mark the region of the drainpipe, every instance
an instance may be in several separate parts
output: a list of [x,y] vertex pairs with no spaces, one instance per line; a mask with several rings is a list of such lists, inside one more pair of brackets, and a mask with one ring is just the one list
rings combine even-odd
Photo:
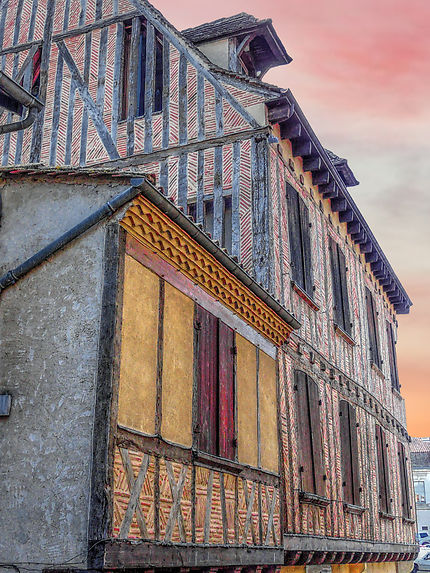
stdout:
[[0,87],[11,97],[28,109],[28,113],[26,117],[18,121],[2,125],[0,125],[0,135],[24,129],[30,126],[35,120],[38,112],[42,110],[44,106],[41,102],[21,86],[1,71],[0,72]]

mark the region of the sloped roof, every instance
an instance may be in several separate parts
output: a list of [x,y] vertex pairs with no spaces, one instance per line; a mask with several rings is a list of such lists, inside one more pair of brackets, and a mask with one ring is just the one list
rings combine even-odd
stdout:
[[413,437],[411,443],[411,452],[414,453],[430,453],[430,438],[417,438]]
[[338,156],[330,150],[325,149],[330,159],[345,183],[349,187],[359,185],[359,181],[355,177],[353,172],[349,166],[347,160]]
[[181,32],[187,39],[194,43],[204,42],[213,39],[237,33],[252,27],[270,22],[270,20],[259,20],[255,17],[249,14],[243,12],[233,16],[221,18],[211,22],[205,23],[195,27],[186,29]]

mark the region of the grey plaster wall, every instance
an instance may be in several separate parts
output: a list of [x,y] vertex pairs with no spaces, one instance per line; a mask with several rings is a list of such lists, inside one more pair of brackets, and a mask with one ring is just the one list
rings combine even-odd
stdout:
[[[0,419],[0,562],[14,564],[20,562],[60,564],[78,555],[66,565],[86,566],[88,508],[92,451],[92,434],[101,302],[103,283],[103,259],[106,224],[102,222],[0,295],[0,393],[11,393],[13,401],[10,417]],[[125,188],[122,184],[75,185],[55,182],[34,181],[8,184],[2,189],[3,212],[0,240],[1,273],[15,266],[57,237]]]

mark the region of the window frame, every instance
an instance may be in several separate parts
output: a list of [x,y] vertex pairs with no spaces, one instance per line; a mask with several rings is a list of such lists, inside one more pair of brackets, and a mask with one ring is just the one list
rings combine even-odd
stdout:
[[344,502],[353,505],[360,506],[361,502],[361,475],[359,463],[359,454],[356,409],[346,400],[339,400],[340,437],[341,445],[341,463],[343,495]]
[[392,324],[387,320],[386,323],[387,338],[388,344],[388,350],[390,366],[390,370],[391,384],[392,388],[398,392],[400,392],[400,386],[398,370],[397,364],[396,345],[394,334],[394,329]]
[[380,512],[384,515],[390,515],[392,510],[391,486],[390,482],[388,461],[387,452],[389,445],[386,439],[385,432],[379,424],[375,424],[375,432],[377,455],[378,477],[379,502]]
[[411,493],[409,485],[408,472],[408,468],[407,463],[408,459],[406,455],[405,448],[402,442],[398,441],[398,455],[400,478],[401,491],[401,495],[402,517],[405,519],[411,519],[411,512],[412,508],[411,499]]

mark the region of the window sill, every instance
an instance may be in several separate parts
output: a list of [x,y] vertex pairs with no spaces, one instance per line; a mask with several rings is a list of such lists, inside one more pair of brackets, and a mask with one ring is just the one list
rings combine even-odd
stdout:
[[242,464],[236,461],[221,457],[198,450],[193,450],[193,458],[196,463],[203,466],[220,471],[226,471],[232,474],[253,479],[260,480],[271,485],[279,485],[279,475],[268,470]]
[[334,327],[336,334],[343,338],[346,342],[352,346],[356,346],[356,342],[352,339],[350,335],[343,330],[338,324],[334,323]]
[[291,286],[292,284],[293,289],[299,296],[301,298],[315,311],[319,311],[321,309],[306,292],[298,285],[293,281],[291,281]]
[[344,503],[344,508],[345,512],[352,514],[358,515],[362,515],[366,510],[366,508],[361,506],[353,505],[355,504]]
[[403,397],[399,390],[395,389],[397,388],[392,387],[392,393],[399,398],[403,399]]
[[403,523],[412,525],[416,523],[414,519],[410,518],[403,517],[402,519]]
[[390,521],[394,521],[396,516],[392,514],[387,513],[382,511],[379,511],[379,516],[382,518]]
[[385,376],[380,368],[373,362],[371,362],[371,366],[372,370],[374,370],[378,375],[381,379],[385,380]]
[[330,500],[326,497],[311,493],[302,491],[299,491],[299,502],[322,507],[326,507],[330,504]]

